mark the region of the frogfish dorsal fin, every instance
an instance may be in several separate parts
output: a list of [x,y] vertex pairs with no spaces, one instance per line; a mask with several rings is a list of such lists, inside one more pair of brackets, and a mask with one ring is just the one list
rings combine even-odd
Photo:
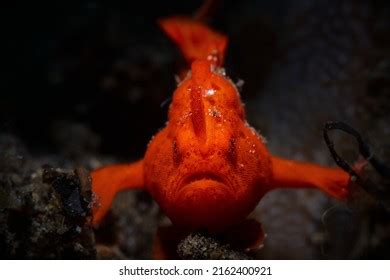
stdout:
[[162,29],[168,36],[178,47],[189,65],[195,60],[204,59],[209,60],[214,66],[221,66],[223,62],[228,40],[226,36],[211,29],[206,25],[194,19],[183,17],[170,17],[159,20],[159,24]]

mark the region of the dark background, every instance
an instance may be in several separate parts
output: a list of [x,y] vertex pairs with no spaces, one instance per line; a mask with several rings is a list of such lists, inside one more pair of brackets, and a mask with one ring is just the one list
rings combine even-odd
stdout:
[[[160,106],[172,93],[175,87],[173,76],[179,69],[177,61],[179,57],[173,46],[158,28],[156,22],[158,18],[176,14],[190,15],[200,6],[201,1],[57,1],[48,4],[34,3],[15,5],[4,10],[6,33],[4,43],[6,47],[3,76],[5,88],[2,92],[0,107],[1,129],[19,135],[33,148],[53,149],[52,130],[53,121],[66,120],[88,124],[102,139],[100,150],[112,154],[126,154],[130,156],[142,156],[145,144],[158,128],[165,125],[167,106]],[[247,79],[246,75],[252,75],[257,84],[262,80],[276,51],[276,33],[264,21],[271,21],[271,16],[281,22],[289,9],[283,1],[277,4],[249,1],[243,5],[240,1],[223,1],[209,22],[229,36],[231,42],[226,64],[234,79]],[[243,66],[251,60],[257,61],[254,74]],[[242,49],[239,40],[245,40],[245,44],[256,44]],[[250,32],[254,32],[257,38],[251,38]],[[241,35],[242,29],[250,34]],[[255,22],[255,26],[250,26],[249,22]],[[280,22],[274,27],[279,28]],[[240,15],[239,10],[245,11]]]

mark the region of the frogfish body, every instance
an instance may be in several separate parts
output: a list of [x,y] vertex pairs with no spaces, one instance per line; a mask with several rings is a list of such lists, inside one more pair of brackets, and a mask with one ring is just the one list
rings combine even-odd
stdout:
[[158,24],[177,45],[191,68],[175,90],[170,106],[167,125],[153,137],[148,146],[144,158],[134,163],[113,165],[101,168],[92,172],[93,190],[99,198],[100,206],[94,209],[94,223],[98,225],[107,212],[116,193],[128,188],[141,188],[148,191],[174,225],[190,230],[203,229],[213,233],[219,233],[243,221],[267,192],[279,187],[302,188],[317,188],[338,199],[343,199],[348,195],[349,175],[341,169],[324,167],[315,164],[299,162],[275,157],[269,153],[261,136],[246,122],[244,109],[237,87],[226,75],[222,65],[228,38],[199,22],[186,18],[173,17],[161,20]]

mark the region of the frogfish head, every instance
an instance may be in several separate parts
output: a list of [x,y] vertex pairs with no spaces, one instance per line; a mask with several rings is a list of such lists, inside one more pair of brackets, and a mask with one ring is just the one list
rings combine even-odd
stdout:
[[149,145],[145,156],[144,167],[146,186],[151,194],[174,224],[191,229],[205,229],[211,232],[219,232],[243,219],[252,211],[269,187],[272,174],[269,154],[261,138],[245,121],[244,110],[238,91],[233,82],[225,76],[222,69],[214,67],[206,60],[199,60],[192,63],[191,71],[186,78],[175,91],[169,113],[169,121],[166,127],[156,135]]

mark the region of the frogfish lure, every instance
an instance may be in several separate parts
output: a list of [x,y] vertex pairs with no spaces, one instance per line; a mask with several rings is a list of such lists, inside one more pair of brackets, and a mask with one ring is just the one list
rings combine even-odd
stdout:
[[137,188],[147,190],[175,226],[191,230],[206,230],[211,233],[219,233],[243,221],[256,206],[262,197],[268,192],[278,188],[316,188],[337,199],[345,199],[349,192],[350,176],[341,169],[328,167],[285,159],[271,155],[261,137],[246,121],[244,108],[238,91],[235,85],[225,74],[222,66],[227,45],[227,37],[211,29],[204,24],[193,19],[181,17],[170,17],[159,21],[160,26],[179,48],[190,68],[186,76],[177,87],[170,105],[167,125],[155,135],[148,145],[143,159],[129,164],[119,164],[103,167],[92,172],[92,187],[99,200],[99,207],[95,207],[93,213],[93,224],[100,223],[108,211],[115,196],[119,191]]

